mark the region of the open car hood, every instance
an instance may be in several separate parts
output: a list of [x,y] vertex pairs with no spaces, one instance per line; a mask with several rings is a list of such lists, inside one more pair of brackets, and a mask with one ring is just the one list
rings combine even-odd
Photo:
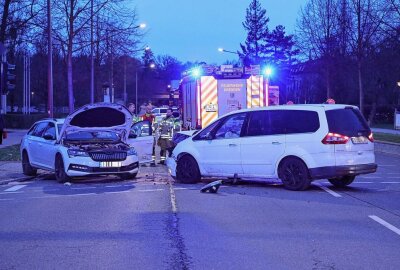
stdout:
[[125,142],[127,141],[132,123],[132,116],[128,109],[124,106],[119,104],[100,103],[86,105],[78,109],[66,117],[60,133],[59,141],[65,138],[66,134],[82,131],[111,131],[115,132],[120,136],[121,140]]

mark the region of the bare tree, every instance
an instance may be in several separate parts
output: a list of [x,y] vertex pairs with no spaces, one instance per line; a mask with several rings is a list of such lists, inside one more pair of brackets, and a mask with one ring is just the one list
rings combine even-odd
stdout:
[[334,49],[337,44],[338,27],[339,23],[338,16],[340,6],[338,0],[310,0],[300,12],[300,17],[297,23],[297,34],[296,32],[297,43],[300,49],[305,54],[314,59],[318,58],[322,60],[325,73],[326,83],[326,90],[327,98],[331,97],[331,82],[332,60]]
[[363,113],[364,107],[364,93],[363,68],[364,60],[367,55],[369,50],[378,40],[378,32],[383,22],[384,17],[387,13],[387,9],[383,7],[383,0],[350,0],[350,8],[352,16],[352,29],[351,44],[356,57],[358,78],[359,98],[359,108]]

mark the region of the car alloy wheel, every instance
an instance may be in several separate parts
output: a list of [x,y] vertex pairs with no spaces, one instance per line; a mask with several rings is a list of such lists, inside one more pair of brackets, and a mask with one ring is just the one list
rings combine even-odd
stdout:
[[177,173],[176,173],[178,181],[184,183],[197,183],[200,179],[201,177],[199,169],[196,160],[192,157],[188,155],[185,155],[178,160],[177,167]]
[[64,183],[70,180],[70,177],[66,174],[64,166],[64,163],[62,157],[58,155],[56,158],[55,171],[56,180],[60,183]]
[[310,185],[311,181],[308,174],[308,169],[306,165],[299,159],[295,158],[288,158],[284,160],[280,168],[280,176],[285,188],[289,190],[299,191],[307,189]]
[[24,151],[22,157],[22,164],[23,174],[29,176],[36,176],[37,174],[37,169],[31,166],[30,161],[28,155],[26,151]]

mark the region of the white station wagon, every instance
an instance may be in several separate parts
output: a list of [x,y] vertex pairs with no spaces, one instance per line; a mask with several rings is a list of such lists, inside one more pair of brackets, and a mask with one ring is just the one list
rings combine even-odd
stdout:
[[67,181],[72,177],[94,175],[117,175],[124,179],[136,178],[140,163],[151,162],[153,139],[149,131],[149,123],[144,121],[137,123],[132,127],[132,116],[125,106],[114,104],[98,103],[84,106],[71,114],[65,119],[46,119],[36,122],[22,139],[20,150],[21,154],[23,173],[31,176],[36,175],[37,169],[41,169],[55,172],[56,180],[63,182]]
[[328,179],[333,185],[342,187],[351,184],[357,175],[376,172],[377,166],[375,161],[373,137],[370,129],[357,107],[345,105],[316,104],[318,105],[289,105],[247,109],[233,112],[218,119],[193,136],[184,140],[177,145],[167,163],[170,174],[179,181],[185,183],[195,183],[202,177],[221,177],[246,179],[263,178],[280,178],[287,189],[292,190],[304,190],[308,188],[312,180],[321,179]]

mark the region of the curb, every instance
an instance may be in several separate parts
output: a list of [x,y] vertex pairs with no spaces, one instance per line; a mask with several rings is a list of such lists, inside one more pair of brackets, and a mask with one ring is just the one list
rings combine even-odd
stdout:
[[374,146],[375,144],[375,151],[380,152],[397,155],[400,155],[400,144],[388,142],[379,141],[375,141]]

